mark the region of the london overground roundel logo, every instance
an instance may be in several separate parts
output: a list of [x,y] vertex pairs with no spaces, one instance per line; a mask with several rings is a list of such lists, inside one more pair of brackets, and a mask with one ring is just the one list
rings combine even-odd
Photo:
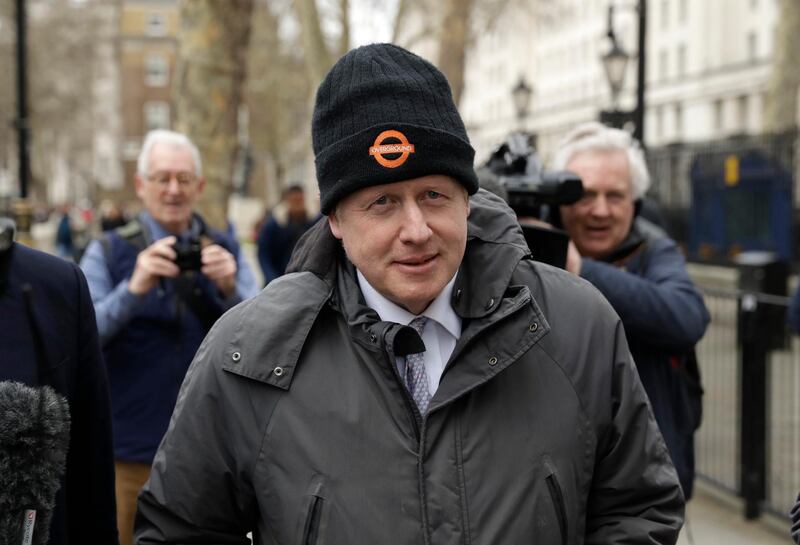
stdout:
[[[369,155],[374,157],[379,164],[387,168],[396,168],[404,164],[407,160],[410,154],[415,152],[415,146],[409,143],[407,138],[402,132],[395,130],[386,130],[379,134],[376,138],[373,144],[369,149]],[[393,155],[400,154],[395,158],[388,158],[383,155]],[[386,143],[387,140],[396,140],[397,142]]]

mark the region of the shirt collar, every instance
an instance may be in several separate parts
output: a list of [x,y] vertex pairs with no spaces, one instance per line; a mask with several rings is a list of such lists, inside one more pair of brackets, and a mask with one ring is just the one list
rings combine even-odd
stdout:
[[[139,219],[146,227],[152,237],[152,241],[158,240],[173,235],[162,227],[148,211],[142,210],[139,215]],[[177,237],[178,239],[184,241],[188,239],[193,235],[197,235],[200,229],[198,222],[194,216],[193,216],[191,220],[189,229],[181,233]]]
[[[378,313],[381,320],[407,325],[417,317],[388,299],[377,291],[367,280],[361,272],[357,270],[358,282],[365,299],[366,304]],[[461,334],[461,319],[455,312],[450,303],[455,280],[455,275],[421,315],[429,318],[440,324],[457,340]]]

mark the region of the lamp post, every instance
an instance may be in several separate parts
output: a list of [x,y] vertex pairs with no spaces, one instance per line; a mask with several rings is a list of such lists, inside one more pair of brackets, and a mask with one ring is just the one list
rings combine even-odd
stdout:
[[632,123],[634,127],[633,136],[643,145],[644,127],[645,99],[646,35],[646,20],[647,0],[638,0],[638,4],[632,7],[638,11],[637,91],[637,100],[635,109],[631,111],[626,111],[618,109],[618,98],[623,86],[627,63],[630,57],[618,41],[614,28],[614,4],[609,5],[607,34],[612,47],[601,57],[605,70],[611,93],[613,109],[600,111],[600,121],[614,127],[621,128],[628,123]]
[[518,83],[513,87],[511,92],[514,106],[518,122],[521,128],[525,118],[528,114],[529,105],[534,91],[527,83],[523,75],[520,75]]
[[17,116],[15,123],[18,133],[19,173],[20,199],[14,203],[14,214],[20,241],[30,244],[30,236],[32,212],[28,199],[28,195],[30,171],[29,146],[30,134],[30,124],[28,116],[27,93],[27,67],[26,0],[16,0],[16,18],[17,40],[16,54],[17,92]]

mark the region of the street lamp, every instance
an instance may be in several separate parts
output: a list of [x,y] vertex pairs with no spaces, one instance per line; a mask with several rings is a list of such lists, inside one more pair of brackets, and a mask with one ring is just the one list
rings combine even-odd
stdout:
[[637,88],[637,102],[634,110],[628,111],[619,110],[617,106],[619,95],[623,86],[626,68],[630,55],[622,48],[617,39],[614,29],[614,4],[609,5],[607,35],[611,42],[611,49],[601,57],[610,87],[613,109],[600,111],[600,121],[614,127],[621,128],[631,122],[634,126],[633,136],[643,145],[644,127],[645,98],[646,18],[647,0],[638,0],[637,4],[628,6],[636,10],[638,15]]
[[620,92],[623,86],[628,62],[630,56],[620,45],[612,33],[612,45],[610,50],[601,57],[607,79],[610,87],[612,103],[616,109]]
[[518,83],[512,88],[512,97],[516,113],[517,119],[521,121],[528,115],[528,108],[533,94],[533,90],[526,82],[523,75],[521,75]]

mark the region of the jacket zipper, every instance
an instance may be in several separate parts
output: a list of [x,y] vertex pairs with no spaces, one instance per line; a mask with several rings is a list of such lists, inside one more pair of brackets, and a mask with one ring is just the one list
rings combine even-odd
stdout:
[[552,473],[546,477],[546,482],[554,507],[560,530],[563,545],[567,545],[567,525],[565,505],[562,491],[558,482],[555,477],[555,474]]
[[318,496],[313,496],[309,506],[304,527],[303,534],[302,545],[314,545],[318,542],[319,524],[323,503],[323,499]]

